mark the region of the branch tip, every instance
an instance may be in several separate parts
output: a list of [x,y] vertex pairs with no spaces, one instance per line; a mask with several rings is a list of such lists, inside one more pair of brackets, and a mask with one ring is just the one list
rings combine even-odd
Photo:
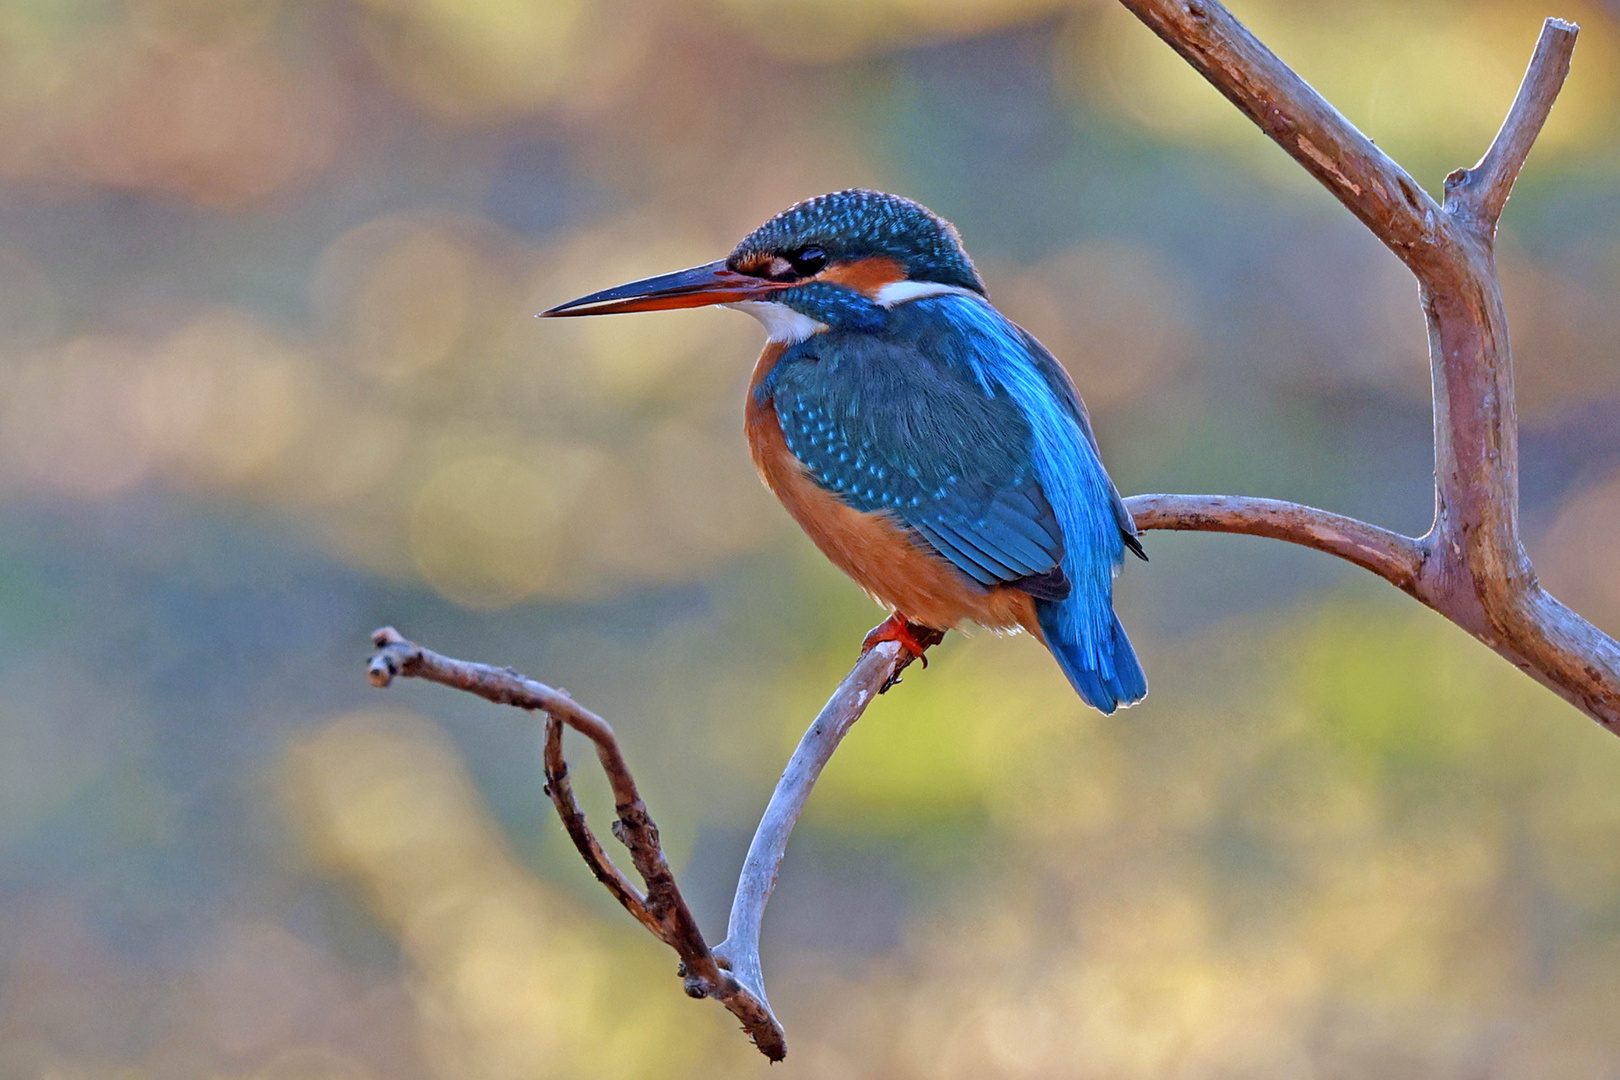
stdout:
[[1549,16],[1545,21],[1516,96],[1495,138],[1480,161],[1470,170],[1456,170],[1446,181],[1448,211],[1471,218],[1489,231],[1493,231],[1507,202],[1513,186],[1546,121],[1568,75],[1579,28],[1574,22]]
[[368,668],[368,680],[372,686],[379,688],[385,688],[391,685],[392,680],[398,673],[390,658],[379,653],[371,659]]
[[420,658],[422,652],[389,625],[372,632],[371,639],[378,650],[370,659],[368,666],[368,680],[374,687],[387,688],[398,674],[407,673],[407,668]]

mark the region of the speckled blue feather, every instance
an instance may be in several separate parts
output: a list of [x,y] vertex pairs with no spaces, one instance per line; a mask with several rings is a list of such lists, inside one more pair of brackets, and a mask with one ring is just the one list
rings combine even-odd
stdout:
[[1134,545],[1134,530],[1117,492],[1103,469],[1083,408],[1064,374],[1047,351],[977,295],[953,293],[845,314],[807,296],[794,303],[831,327],[787,349],[755,393],[775,406],[787,445],[816,482],[860,511],[890,513],[980,587],[1009,583],[1031,593],[1051,651],[1080,695],[1105,714],[1144,696],[1146,679],[1112,607],[1112,583],[1127,543]]

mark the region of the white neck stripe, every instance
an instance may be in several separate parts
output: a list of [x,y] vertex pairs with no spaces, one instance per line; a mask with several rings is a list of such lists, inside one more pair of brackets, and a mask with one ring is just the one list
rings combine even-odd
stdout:
[[961,295],[977,298],[982,298],[978,292],[959,286],[924,281],[900,280],[883,285],[876,293],[874,299],[882,306],[891,308],[901,303],[941,295]]

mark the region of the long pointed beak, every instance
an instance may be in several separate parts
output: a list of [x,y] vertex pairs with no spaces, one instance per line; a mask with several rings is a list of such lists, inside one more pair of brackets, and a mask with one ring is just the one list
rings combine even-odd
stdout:
[[541,312],[542,317],[565,317],[699,307],[761,298],[786,287],[788,283],[776,282],[732,271],[723,260],[708,264],[633,282],[587,295]]

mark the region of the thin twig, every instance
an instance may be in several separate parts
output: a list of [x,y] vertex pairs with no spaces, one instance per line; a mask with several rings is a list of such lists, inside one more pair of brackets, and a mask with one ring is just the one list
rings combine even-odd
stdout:
[[547,784],[545,793],[553,802],[566,831],[596,878],[606,887],[616,900],[651,932],[663,940],[663,927],[647,908],[646,898],[625,876],[601,847],[591,830],[573,792],[562,750],[563,724],[548,711],[546,718],[543,765]]
[[1561,19],[1547,18],[1513,104],[1489,149],[1473,169],[1459,169],[1446,177],[1447,213],[1469,213],[1494,229],[1519,174],[1548,117],[1569,72],[1579,26]]

